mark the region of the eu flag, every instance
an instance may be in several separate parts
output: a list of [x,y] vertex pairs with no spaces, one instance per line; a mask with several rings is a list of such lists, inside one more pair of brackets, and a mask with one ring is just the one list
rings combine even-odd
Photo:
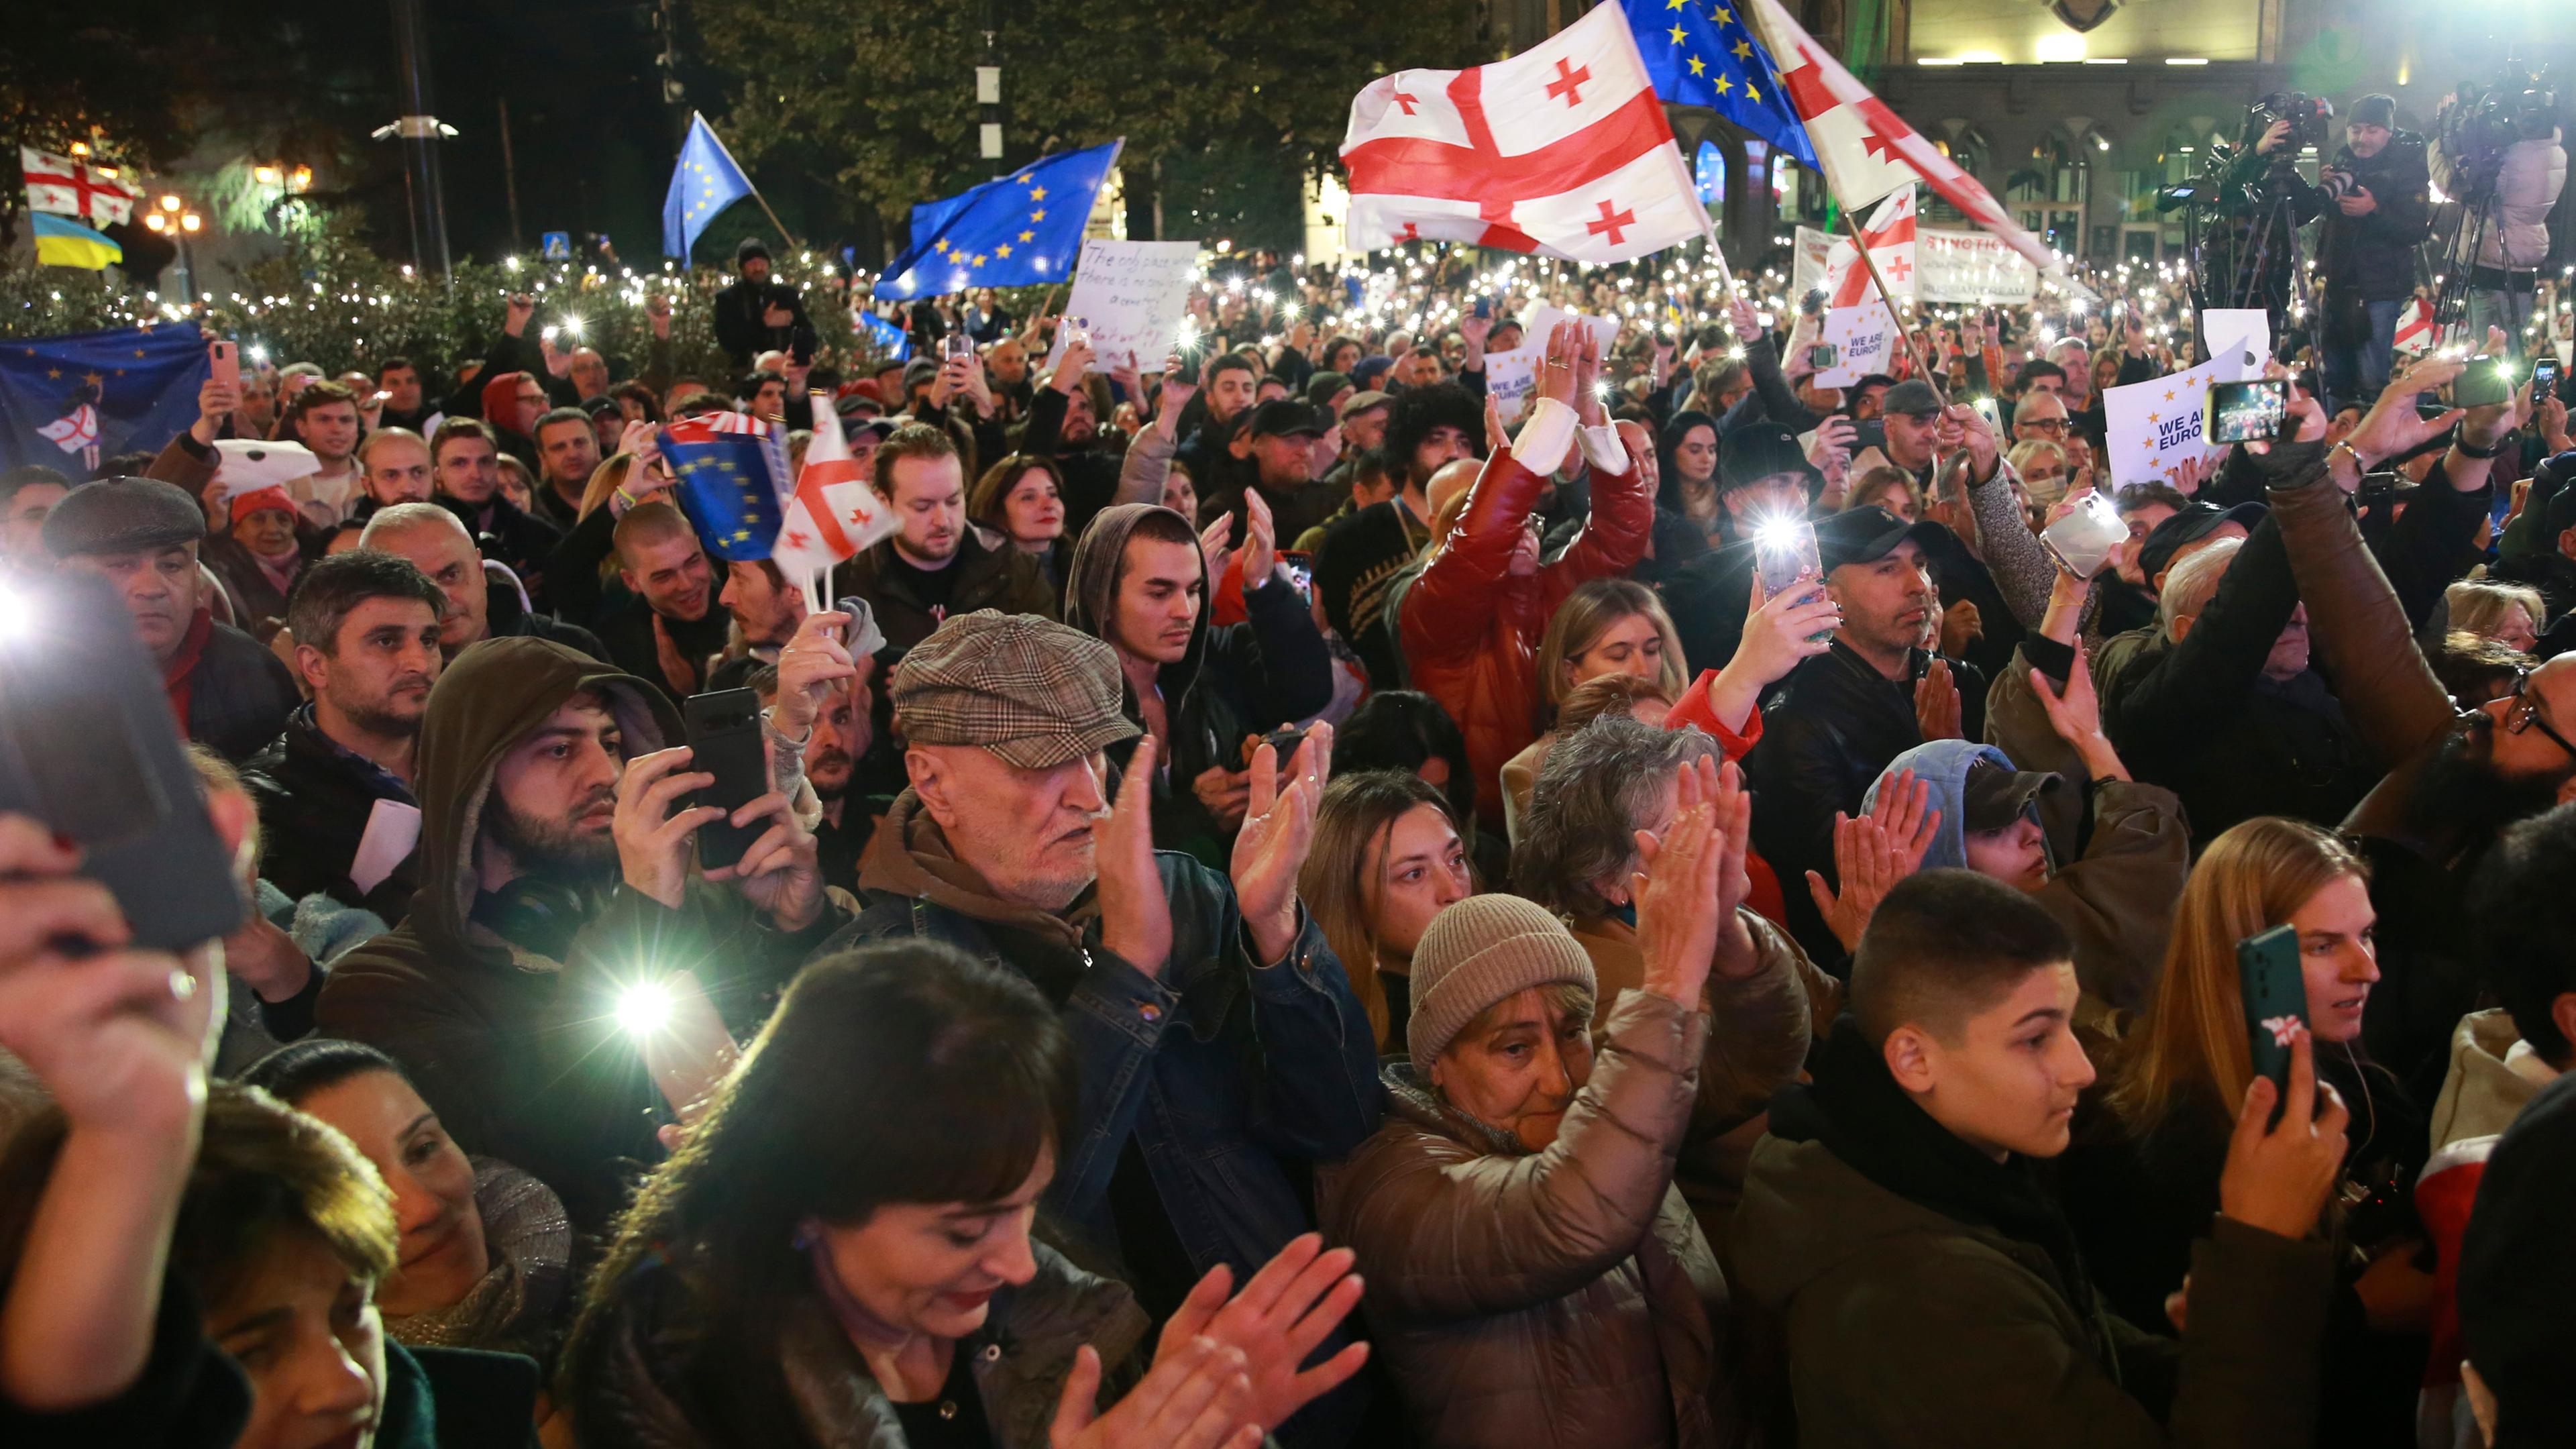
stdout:
[[910,246],[886,268],[873,290],[876,296],[896,300],[963,291],[972,287],[1044,284],[1065,280],[1077,260],[1092,205],[1123,144],[1123,139],[1097,147],[1046,157],[960,195],[913,207]]
[[104,458],[124,451],[157,450],[197,418],[197,391],[211,373],[205,341],[194,324],[126,328],[51,338],[13,339],[0,344],[0,465],[45,464],[85,481]]
[[675,420],[660,430],[660,449],[678,477],[677,500],[709,553],[730,562],[768,559],[783,509],[781,501],[786,492],[786,467],[778,429],[742,414],[718,413]]
[[667,192],[663,214],[665,255],[686,261],[696,241],[718,213],[756,190],[702,116],[694,113],[690,129],[681,149]]
[[1705,107],[1764,140],[1776,151],[1816,168],[1814,149],[1765,48],[1733,8],[1740,0],[1622,0],[1623,8],[1658,96],[1670,104]]
[[860,320],[866,333],[881,355],[893,362],[907,361],[912,353],[909,335],[889,320],[869,312],[860,314]]

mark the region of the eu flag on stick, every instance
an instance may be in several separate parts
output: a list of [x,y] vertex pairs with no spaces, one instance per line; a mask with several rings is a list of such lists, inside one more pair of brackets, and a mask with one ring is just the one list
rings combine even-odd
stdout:
[[783,508],[787,474],[778,428],[744,414],[716,413],[675,420],[660,430],[660,448],[680,480],[676,498],[708,552],[726,561],[754,561],[769,558]]
[[1670,104],[1706,107],[1762,139],[1777,152],[1816,167],[1815,151],[1766,50],[1733,8],[1741,0],[1622,0],[1623,8],[1658,95]]
[[986,286],[1017,286],[1060,282],[1069,275],[1082,247],[1086,219],[1123,143],[1123,139],[1097,147],[1045,157],[959,195],[913,207],[910,246],[886,268],[873,290],[877,297],[904,300]]
[[696,241],[718,213],[756,190],[702,115],[693,113],[691,126],[681,148],[667,192],[663,214],[665,255],[686,262]]

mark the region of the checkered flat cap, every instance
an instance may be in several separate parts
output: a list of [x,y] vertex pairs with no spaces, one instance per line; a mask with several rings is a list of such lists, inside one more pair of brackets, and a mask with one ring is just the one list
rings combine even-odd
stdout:
[[1047,769],[1142,733],[1122,712],[1122,677],[1111,645],[1075,629],[1035,616],[987,609],[949,618],[903,658],[891,677],[890,694],[898,730],[912,743],[980,746],[1017,769]]

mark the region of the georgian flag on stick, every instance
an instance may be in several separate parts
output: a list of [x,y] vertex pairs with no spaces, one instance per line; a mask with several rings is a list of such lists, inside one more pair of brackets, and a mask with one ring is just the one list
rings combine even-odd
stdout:
[[889,506],[875,493],[848,452],[840,418],[828,393],[812,393],[814,430],[770,555],[785,578],[804,587],[812,612],[825,612],[828,602],[817,579],[839,563],[897,531],[898,523]]
[[[1913,298],[1917,225],[1914,187],[1910,179],[1883,201],[1861,229],[1891,299]],[[1858,249],[1848,237],[1836,239],[1828,254],[1825,286],[1831,307],[1857,307],[1871,290],[1868,268],[1861,265]]]
[[1814,147],[1832,194],[1847,211],[1866,206],[1918,177],[1978,225],[2026,257],[2060,287],[2089,301],[2099,299],[2065,273],[2056,256],[2014,222],[1986,189],[1857,80],[1791,18],[1777,0],[1740,0],[1765,42]]
[[1461,71],[1411,70],[1378,79],[1355,97],[1341,155],[1348,174],[1347,240],[1353,250],[1368,251],[1418,239],[1452,240],[1598,265],[1633,259],[1708,232],[1708,220],[1620,6],[1602,5],[1549,39],[1509,59]]

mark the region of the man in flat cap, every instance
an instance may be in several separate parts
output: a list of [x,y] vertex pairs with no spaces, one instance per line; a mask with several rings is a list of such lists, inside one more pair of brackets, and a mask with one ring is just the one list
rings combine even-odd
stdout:
[[84,484],[65,495],[43,522],[42,541],[60,568],[97,574],[114,586],[134,620],[138,635],[163,670],[167,695],[182,732],[238,763],[275,739],[301,698],[283,662],[248,635],[212,618],[210,585],[197,560],[207,525],[200,503],[174,484],[142,477],[113,477]]
[[[1167,1319],[1203,1272],[1229,1263],[1239,1282],[1312,1224],[1295,1185],[1302,1164],[1345,1156],[1376,1128],[1382,1111],[1369,1028],[1340,965],[1295,893],[1330,759],[1330,727],[1317,726],[1289,762],[1258,752],[1249,814],[1232,854],[1230,880],[1184,854],[1152,849],[1149,776],[1158,766],[1156,740],[1137,743],[1123,783],[1111,780],[1106,750],[1140,733],[1121,708],[1121,669],[1109,643],[1046,619],[982,610],[948,618],[894,669],[889,692],[910,783],[873,837],[858,869],[863,914],[826,949],[903,935],[937,939],[1021,973],[1060,1007],[1081,1055],[1081,1120],[1045,1202],[1049,1214],[1117,1265],[1155,1320]],[[1361,1403],[1356,1382],[1302,1410],[1278,1436],[1285,1445],[1345,1443]]]

